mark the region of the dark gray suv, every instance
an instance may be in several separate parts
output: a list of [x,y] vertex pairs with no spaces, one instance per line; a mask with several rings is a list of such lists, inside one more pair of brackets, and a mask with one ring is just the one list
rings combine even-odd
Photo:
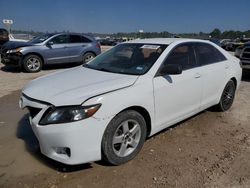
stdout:
[[78,34],[72,33],[61,33],[59,34],[47,34],[37,37],[33,39],[28,42],[16,42],[10,41],[4,44],[0,52],[1,54],[1,62],[6,65],[10,64],[14,64],[20,66],[18,67],[23,68],[28,72],[36,72],[40,71],[45,64],[69,63],[70,62],[80,62],[85,63],[89,61],[101,53],[101,51],[99,43],[90,37],[85,35]]

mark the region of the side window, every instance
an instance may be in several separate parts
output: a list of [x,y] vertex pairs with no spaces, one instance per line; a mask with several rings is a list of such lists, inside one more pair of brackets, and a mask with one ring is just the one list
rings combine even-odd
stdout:
[[183,70],[189,69],[195,67],[196,67],[196,63],[195,59],[194,52],[193,48],[191,44],[183,44],[178,46],[173,50],[172,50],[167,58],[164,63],[164,65],[169,64],[178,64],[182,65]]
[[81,37],[80,35],[70,35],[70,43],[81,43],[82,42]]
[[69,39],[68,41],[68,35],[60,35],[58,36],[57,36],[51,39],[50,41],[54,43],[52,44],[61,44],[68,43]]
[[84,43],[88,43],[93,42],[91,40],[83,36],[81,36],[81,41]]
[[209,44],[201,43],[195,43],[194,46],[195,46],[196,56],[198,61],[200,65],[206,65],[222,61],[226,60],[225,56],[218,50],[216,48]]

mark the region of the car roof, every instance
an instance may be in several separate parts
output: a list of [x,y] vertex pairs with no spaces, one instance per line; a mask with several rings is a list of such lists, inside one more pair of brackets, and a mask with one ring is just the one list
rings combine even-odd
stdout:
[[150,38],[148,39],[137,39],[126,42],[127,43],[138,43],[155,44],[163,44],[168,45],[174,42],[203,42],[207,43],[207,42],[203,40],[195,39],[179,38]]

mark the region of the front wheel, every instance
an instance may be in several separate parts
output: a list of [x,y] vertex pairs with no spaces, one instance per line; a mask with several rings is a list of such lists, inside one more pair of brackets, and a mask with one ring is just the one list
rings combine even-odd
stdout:
[[119,114],[110,122],[105,131],[102,141],[102,155],[104,160],[114,165],[119,165],[127,162],[132,159],[138,154],[142,147],[146,138],[146,123],[142,115],[137,112],[132,110],[128,110],[123,112]]
[[39,72],[42,68],[42,61],[40,57],[36,55],[30,55],[26,56],[23,60],[23,67],[25,70],[26,71],[30,73]]
[[88,62],[94,58],[95,58],[96,55],[95,54],[91,52],[88,52],[84,54],[83,57],[82,63],[84,64]]
[[232,105],[234,100],[236,87],[235,83],[231,80],[226,84],[226,85],[221,96],[220,101],[215,107],[216,110],[219,111],[227,111]]

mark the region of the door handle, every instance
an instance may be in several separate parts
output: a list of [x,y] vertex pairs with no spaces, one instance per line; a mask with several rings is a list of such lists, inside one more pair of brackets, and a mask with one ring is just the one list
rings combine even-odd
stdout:
[[200,78],[201,76],[201,74],[197,73],[195,74],[195,78]]
[[229,65],[227,63],[225,66],[225,69],[228,69],[229,67]]
[[64,46],[64,48],[69,48],[66,46]]

